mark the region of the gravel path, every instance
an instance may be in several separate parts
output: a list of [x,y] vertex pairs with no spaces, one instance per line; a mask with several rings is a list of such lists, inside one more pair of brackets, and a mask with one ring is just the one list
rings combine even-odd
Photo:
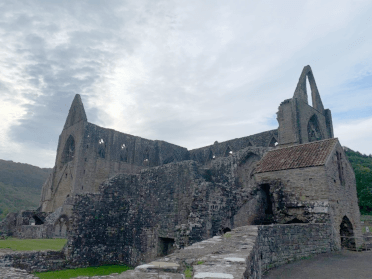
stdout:
[[268,273],[262,277],[265,279],[299,279],[297,278],[306,279],[314,278],[321,279],[331,279],[335,278],[340,279],[372,279],[372,251],[354,252],[346,250],[341,250],[343,251],[321,254],[308,259],[297,261],[268,271]]

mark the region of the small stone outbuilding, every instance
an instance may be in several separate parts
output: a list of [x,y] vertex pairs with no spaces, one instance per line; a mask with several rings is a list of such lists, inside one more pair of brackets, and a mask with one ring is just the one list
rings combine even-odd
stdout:
[[354,172],[337,138],[332,138],[324,140],[286,147],[281,147],[267,152],[258,164],[255,173],[256,182],[266,195],[267,202],[265,210],[268,222],[285,224],[294,223],[325,223],[330,222],[334,228],[335,240],[338,245],[354,248],[361,245],[362,234],[360,224],[360,216],[356,188],[356,184]]

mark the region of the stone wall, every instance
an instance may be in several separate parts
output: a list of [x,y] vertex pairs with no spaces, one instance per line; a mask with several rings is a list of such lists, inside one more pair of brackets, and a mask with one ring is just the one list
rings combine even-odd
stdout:
[[214,159],[220,157],[225,157],[230,155],[230,151],[233,153],[248,147],[250,146],[261,147],[265,147],[274,146],[273,144],[278,141],[278,133],[277,129],[276,129],[245,137],[234,139],[219,143],[217,141],[212,145],[207,146],[191,150],[188,152],[190,153],[189,158],[202,164],[206,164],[210,162]]
[[36,252],[17,252],[5,254],[0,256],[0,267],[13,267],[23,269],[29,272],[41,272],[55,270],[63,269],[67,267],[67,262],[64,253],[61,251],[40,251]]
[[353,233],[356,238],[356,246],[359,247],[362,245],[362,232],[360,224],[360,214],[357,195],[355,175],[352,167],[345,154],[341,145],[337,144],[333,153],[326,165],[325,168],[327,180],[327,184],[329,188],[329,207],[332,224],[335,232],[338,245],[340,245],[340,225],[345,215],[348,218],[352,225]]
[[126,279],[143,278],[154,279],[158,278],[158,273],[170,279],[183,278],[179,275],[187,268],[193,271],[192,278],[247,278],[254,279],[261,278],[263,273],[269,269],[278,266],[297,260],[321,253],[330,252],[335,249],[331,227],[329,224],[290,224],[286,225],[252,226],[239,227],[223,235],[214,237],[194,244],[169,255],[164,258],[159,258],[154,262],[150,262],[136,267],[134,271],[125,272],[119,276]]
[[[62,205],[68,195],[83,193],[93,193],[97,192],[100,184],[106,179],[119,173],[138,173],[141,169],[179,161],[187,160],[189,155],[188,150],[182,147],[162,141],[150,140],[109,129],[103,128],[88,122],[82,121],[64,129],[59,138],[56,160],[52,174],[45,183],[43,187],[41,203],[42,211],[51,212]],[[66,146],[71,142],[74,142],[73,147],[70,151]],[[72,154],[68,160],[68,151]]]
[[326,174],[324,166],[313,167],[297,169],[292,169],[255,174],[256,180],[260,185],[270,185],[270,194],[274,219],[274,223],[284,223],[296,221],[305,223],[312,222],[324,222],[329,221],[329,192]]
[[262,215],[262,197],[255,190],[255,186],[252,174],[255,164],[267,149],[250,147],[225,157],[214,159],[208,169],[194,161],[186,161],[169,164],[144,170],[135,175],[121,174],[112,178],[102,186],[100,194],[90,194],[76,196],[73,211],[68,244],[68,254],[71,261],[77,264],[100,264],[108,262],[118,262],[133,265],[150,260],[162,254],[171,252],[172,244],[180,248],[213,236],[236,227],[252,224]]
[[283,225],[278,225],[258,226],[258,250],[261,266],[261,271],[263,272],[271,268],[281,265],[316,254],[333,251],[337,249],[333,233],[330,224],[287,224]]

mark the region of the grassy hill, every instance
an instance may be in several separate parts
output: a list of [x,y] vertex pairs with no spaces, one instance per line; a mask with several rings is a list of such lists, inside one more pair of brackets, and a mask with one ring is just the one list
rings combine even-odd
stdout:
[[361,152],[354,151],[346,147],[344,147],[345,152],[354,170],[356,178],[357,190],[360,210],[362,215],[372,215],[372,155],[366,155],[359,153]]
[[[8,212],[14,212],[25,209],[36,209],[39,205],[42,186],[52,169],[48,168],[40,168],[31,165],[2,160],[0,158],[0,221],[4,218]],[[362,215],[372,215],[372,155],[365,155],[351,149],[344,147],[345,152],[354,170],[356,177],[357,190],[360,210]]]
[[0,160],[0,221],[4,218],[8,212],[14,212],[25,209],[36,209],[39,205],[42,186],[52,169],[48,168],[41,168],[26,164],[17,163],[10,161]]

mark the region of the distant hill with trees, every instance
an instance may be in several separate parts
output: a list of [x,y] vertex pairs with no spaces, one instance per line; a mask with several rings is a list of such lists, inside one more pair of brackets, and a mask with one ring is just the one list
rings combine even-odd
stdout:
[[[36,209],[39,205],[42,186],[45,181],[52,170],[51,168],[41,168],[27,164],[17,163],[0,159],[0,221],[4,218],[8,212],[14,212],[26,209]],[[372,155],[365,155],[344,146],[345,152],[354,170],[356,178],[357,190],[360,210],[362,215],[372,215]]]
[[26,209],[36,209],[39,205],[42,186],[45,181],[52,170],[51,168],[41,168],[27,164],[13,162],[0,159],[0,221],[4,218],[8,212],[14,212]]
[[360,210],[362,215],[372,215],[372,155],[366,155],[359,153],[361,152],[351,150],[350,148],[344,147],[344,150],[354,170],[356,179],[357,190]]

